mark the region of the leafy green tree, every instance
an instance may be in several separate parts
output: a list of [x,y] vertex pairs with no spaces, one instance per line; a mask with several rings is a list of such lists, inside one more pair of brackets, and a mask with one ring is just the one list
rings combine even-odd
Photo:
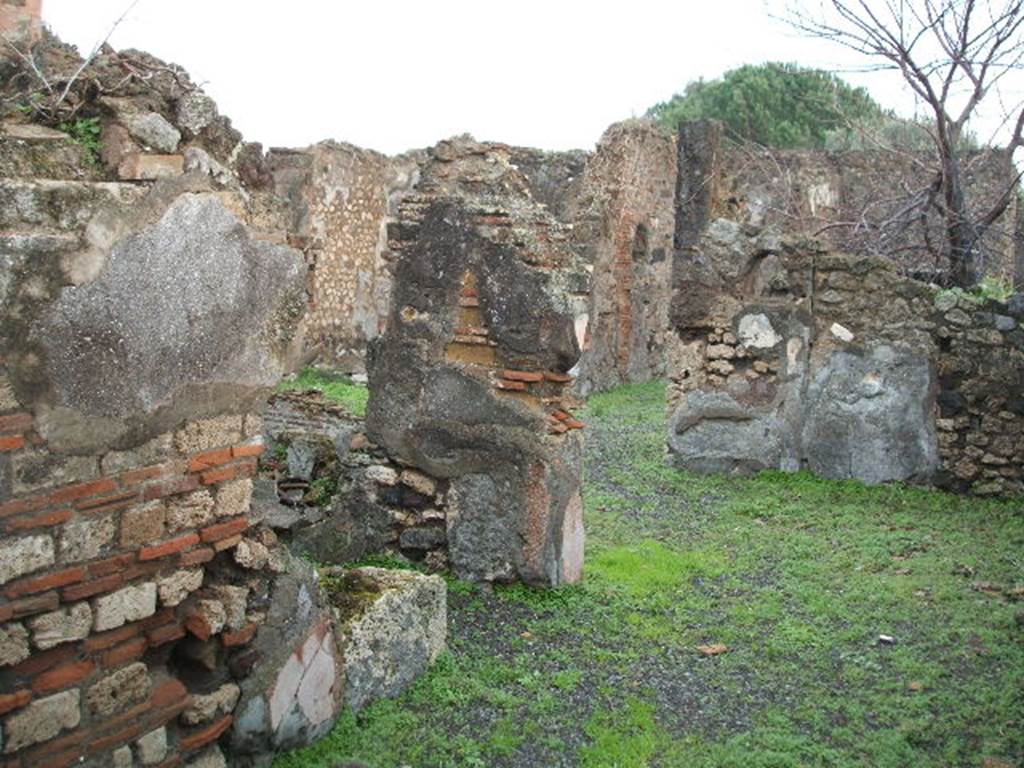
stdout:
[[649,109],[647,114],[673,130],[681,121],[708,118],[722,121],[735,136],[774,148],[824,148],[829,135],[851,124],[881,120],[885,113],[863,88],[855,88],[829,72],[788,63],[770,62],[759,65],[747,65],[727,72],[719,79],[708,81],[702,79],[689,83],[683,92]]

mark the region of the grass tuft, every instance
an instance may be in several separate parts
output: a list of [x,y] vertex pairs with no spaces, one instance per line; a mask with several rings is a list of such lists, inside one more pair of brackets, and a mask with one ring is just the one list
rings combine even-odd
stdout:
[[296,378],[283,380],[275,387],[278,392],[315,389],[321,392],[326,399],[344,406],[353,415],[365,417],[369,391],[365,385],[353,383],[349,376],[310,367],[306,367]]

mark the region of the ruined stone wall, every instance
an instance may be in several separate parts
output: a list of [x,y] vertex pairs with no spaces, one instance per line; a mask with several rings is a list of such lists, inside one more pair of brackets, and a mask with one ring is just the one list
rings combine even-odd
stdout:
[[557,584],[575,581],[581,576],[583,544],[579,429],[584,426],[571,416],[566,390],[579,353],[569,292],[575,265],[567,229],[532,199],[527,179],[512,165],[510,148],[461,138],[439,144],[431,152],[416,194],[405,197],[388,237],[396,263],[391,315],[385,334],[374,343],[369,363],[370,395],[366,434],[397,462],[445,482],[445,528],[450,566],[464,579]]
[[[81,117],[99,121],[103,145],[97,154],[62,133],[5,112],[0,130],[0,612],[0,746],[5,766],[100,766],[224,764],[217,743],[230,738],[239,743],[234,764],[243,765],[247,740],[265,754],[329,729],[343,694],[334,676],[335,637],[312,570],[291,558],[250,514],[252,480],[263,445],[259,414],[269,389],[298,359],[306,300],[303,255],[285,245],[286,224],[275,198],[246,183],[259,180],[260,159],[183,73],[144,54],[106,52],[82,75],[83,90],[69,91]],[[48,37],[37,51],[42,67],[77,65],[74,52]],[[299,691],[286,683],[314,668],[318,682]],[[302,653],[311,637],[325,646],[322,654]],[[100,99],[90,87],[97,81],[107,89]],[[128,62],[140,77],[125,79]]]
[[910,479],[978,493],[1021,493],[1024,468],[1018,440],[1024,424],[1018,399],[1024,374],[1019,298],[1007,305],[987,304],[956,292],[936,293],[927,285],[901,276],[886,260],[836,255],[809,241],[786,240],[718,218],[693,248],[677,255],[676,283],[679,294],[673,316],[678,337],[671,366],[669,448],[677,466],[709,472],[750,472],[773,468],[793,471],[804,467],[824,476],[879,482]]
[[934,336],[938,350],[935,361],[939,390],[937,397],[938,448],[942,468],[936,483],[953,490],[984,494],[1024,494],[1024,297],[1020,294],[1006,303],[982,302],[951,292],[935,297]]
[[582,394],[607,389],[625,382],[642,382],[665,375],[663,349],[667,330],[672,247],[675,226],[676,144],[674,138],[649,121],[636,120],[614,125],[606,131],[592,156],[588,158],[579,195],[573,233],[575,250],[592,271],[586,316],[578,319],[584,329],[577,390]]
[[309,344],[318,346],[320,361],[348,371],[363,371],[366,344],[381,332],[388,313],[391,277],[386,260],[386,227],[396,196],[414,184],[418,176],[417,154],[393,158],[346,144],[326,142],[304,150],[271,150],[266,161],[276,194],[287,201],[291,213],[290,243],[303,250],[310,269]]
[[[929,163],[921,164],[921,155],[873,150],[842,151],[778,150],[723,142],[720,131],[703,122],[681,125],[681,164],[689,166],[699,165],[701,157],[708,161],[703,187],[711,198],[696,207],[709,209],[711,218],[726,218],[748,225],[816,237],[837,251],[885,256],[901,267],[905,274],[939,280],[946,266],[942,220],[931,210],[924,216],[901,217],[915,194],[923,193],[932,180]],[[982,274],[1013,281],[1016,277],[1017,208],[1016,173],[1008,154],[996,149],[966,154],[963,162],[964,184],[976,216],[987,212],[1008,190],[1012,191],[1007,209],[990,228],[984,240],[985,263],[981,265]],[[688,221],[686,196],[680,198],[680,223]],[[689,227],[691,238],[700,236],[700,221]],[[690,150],[697,150],[693,156],[683,158]]]
[[564,223],[574,223],[578,212],[578,200],[581,195],[585,168],[592,154],[579,150],[560,152],[552,152],[520,147],[509,147],[509,158],[511,165],[524,177],[532,199],[546,208],[555,218]]
[[31,41],[38,38],[41,31],[43,0],[0,0],[0,32],[11,40],[24,40]]

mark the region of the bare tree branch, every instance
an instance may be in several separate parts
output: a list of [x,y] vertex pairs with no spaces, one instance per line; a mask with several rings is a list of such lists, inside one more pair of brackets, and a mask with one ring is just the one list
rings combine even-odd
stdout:
[[[898,70],[907,84],[933,115],[933,166],[937,181],[923,198],[919,190],[886,221],[876,223],[881,230],[919,220],[930,207],[940,211],[945,221],[945,246],[954,283],[969,287],[980,277],[979,267],[985,260],[984,245],[986,233],[1007,211],[1021,176],[1017,176],[982,212],[970,203],[964,181],[965,168],[961,145],[968,123],[980,105],[1008,72],[1021,68],[1024,58],[1024,0],[864,0],[823,0],[819,12],[813,14],[801,6],[791,6],[784,20],[799,32],[836,43],[876,61],[877,67]],[[1024,104],[1017,103],[1010,112],[1017,116],[1006,150],[1010,158],[1024,143]],[[977,158],[967,158],[969,172]]]

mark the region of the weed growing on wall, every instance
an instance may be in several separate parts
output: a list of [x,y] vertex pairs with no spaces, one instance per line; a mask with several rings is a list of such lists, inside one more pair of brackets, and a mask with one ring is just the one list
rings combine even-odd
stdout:
[[101,137],[101,126],[99,117],[86,118],[60,123],[58,129],[69,135],[72,142],[85,148],[87,161],[92,164],[97,163],[102,146]]

